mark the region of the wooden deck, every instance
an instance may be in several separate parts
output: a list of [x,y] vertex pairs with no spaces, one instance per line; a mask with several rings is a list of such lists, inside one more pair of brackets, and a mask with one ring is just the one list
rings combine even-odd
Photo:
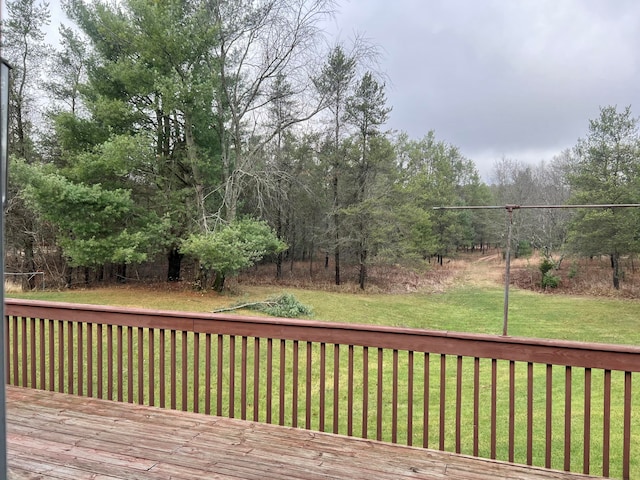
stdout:
[[441,452],[252,422],[113,402],[16,387],[7,387],[7,415],[9,479],[98,479],[102,480],[125,479],[324,479],[338,478],[353,479],[401,479],[405,478],[440,479],[573,479],[598,478],[474,458]]

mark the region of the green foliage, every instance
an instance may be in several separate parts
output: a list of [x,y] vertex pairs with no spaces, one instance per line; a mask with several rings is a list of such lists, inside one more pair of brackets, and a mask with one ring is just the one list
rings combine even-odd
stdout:
[[243,269],[251,266],[268,254],[274,254],[286,249],[286,245],[278,239],[266,222],[246,218],[235,221],[217,231],[201,234],[193,234],[183,241],[180,249],[182,253],[196,257],[204,268],[223,275],[235,274]]
[[519,241],[516,247],[515,256],[517,258],[526,257],[524,258],[532,256],[533,250],[530,242],[523,240],[520,241]]
[[572,279],[576,277],[578,274],[578,265],[575,261],[571,263],[570,268],[568,274],[568,278]]
[[23,195],[29,205],[43,218],[57,227],[57,240],[71,266],[88,266],[101,265],[108,262],[121,263],[132,263],[144,261],[162,236],[165,225],[154,215],[140,212],[133,202],[129,191],[121,189],[110,190],[103,188],[100,184],[88,185],[80,183],[74,183],[62,176],[43,167],[31,166],[17,162],[16,167],[29,173],[30,181],[24,190]]
[[555,263],[552,259],[548,257],[544,257],[541,261],[539,267],[539,269],[543,276],[555,268]]
[[[629,107],[619,113],[615,107],[606,107],[601,109],[599,118],[590,121],[589,134],[585,139],[581,139],[575,149],[575,158],[568,178],[573,190],[571,202],[576,204],[637,203],[640,199],[640,189],[638,184],[640,147],[640,136],[638,130],[638,120],[633,117]],[[569,233],[569,245],[574,252],[587,256],[598,255],[623,255],[640,251],[640,239],[636,234],[640,226],[640,216],[636,209],[582,209],[577,211]]]
[[265,302],[256,302],[246,308],[264,312],[274,317],[291,318],[308,317],[313,315],[313,308],[302,303],[291,293],[285,293],[281,295],[268,298]]
[[543,274],[542,280],[541,284],[543,288],[556,288],[559,286],[560,282],[560,278],[549,271]]

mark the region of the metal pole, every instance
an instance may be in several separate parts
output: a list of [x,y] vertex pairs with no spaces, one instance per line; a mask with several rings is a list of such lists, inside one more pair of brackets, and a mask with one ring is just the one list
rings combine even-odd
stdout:
[[572,209],[585,208],[589,209],[598,208],[639,208],[640,204],[591,204],[569,205],[496,205],[450,206],[433,207],[433,210],[475,210],[498,209],[506,209],[508,213],[509,217],[506,252],[505,281],[504,303],[503,326],[503,336],[507,336],[508,324],[509,293],[510,275],[510,255],[512,236],[512,230],[513,210],[520,209]]
[[8,191],[8,122],[10,65],[2,59],[0,65],[0,262],[1,276],[3,284],[0,290],[0,406],[0,476],[8,479],[7,450],[6,404],[6,351],[4,301],[4,231],[5,224],[4,219],[4,212],[6,207]]
[[511,252],[512,232],[513,210],[515,207],[511,206],[507,206],[508,218],[508,227],[506,251],[505,282],[504,298],[503,321],[503,330],[502,335],[507,337],[508,325],[509,297],[510,273],[510,260]]

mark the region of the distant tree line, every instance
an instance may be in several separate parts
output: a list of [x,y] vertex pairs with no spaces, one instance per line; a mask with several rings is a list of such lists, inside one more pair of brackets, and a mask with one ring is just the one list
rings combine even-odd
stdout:
[[[574,148],[534,167],[509,159],[497,160],[490,184],[483,183],[472,160],[429,130],[420,140],[384,128],[392,109],[386,100],[384,76],[376,70],[377,49],[361,39],[327,46],[321,24],[332,14],[332,0],[181,0],[65,1],[64,10],[75,25],[59,27],[60,42],[55,49],[45,42],[44,30],[50,20],[48,5],[40,0],[9,0],[2,26],[2,54],[12,65],[10,137],[10,193],[6,236],[8,261],[22,271],[44,271],[61,283],[70,283],[73,272],[101,278],[115,271],[116,278],[126,278],[128,266],[164,262],[167,282],[183,279],[185,258],[196,265],[195,281],[202,288],[223,289],[225,278],[267,257],[274,264],[274,275],[281,278],[284,261],[313,260],[320,253],[332,262],[336,285],[344,282],[341,265],[357,266],[359,285],[366,288],[368,267],[374,263],[417,265],[464,250],[504,244],[505,215],[495,211],[434,211],[432,207],[445,205],[631,203],[640,201],[638,125],[629,108],[604,107]],[[620,258],[637,254],[640,247],[640,213],[635,209],[526,211],[514,216],[513,242],[516,255],[534,247],[550,258],[553,254],[608,255],[611,259],[614,286],[620,286]]]

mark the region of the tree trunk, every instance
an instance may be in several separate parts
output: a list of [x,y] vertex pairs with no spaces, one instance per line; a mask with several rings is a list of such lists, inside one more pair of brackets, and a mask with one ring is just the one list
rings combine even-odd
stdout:
[[620,261],[619,263],[620,257],[619,253],[615,253],[610,256],[613,273],[613,285],[616,290],[620,290]]
[[359,281],[360,289],[364,290],[367,276],[367,268],[366,264],[367,256],[367,250],[362,247],[360,254],[360,262]]
[[180,280],[181,274],[181,263],[183,256],[176,247],[172,247],[168,254],[168,261],[167,282],[176,282]]
[[225,276],[224,274],[220,272],[216,272],[216,276],[214,281],[213,288],[216,292],[222,292],[224,289]]

